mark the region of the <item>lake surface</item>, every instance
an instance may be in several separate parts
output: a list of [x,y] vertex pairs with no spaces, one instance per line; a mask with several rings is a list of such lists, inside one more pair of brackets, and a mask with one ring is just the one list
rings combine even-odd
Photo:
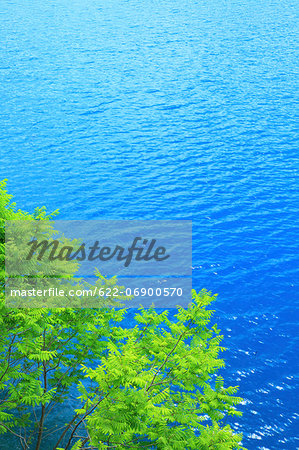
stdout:
[[[37,1],[3,0],[0,11],[2,22],[0,53],[1,100],[0,121],[0,178],[8,178],[8,188],[20,208],[31,211],[37,206],[45,205],[49,211],[59,208],[61,219],[193,219],[193,286],[197,289],[206,288],[219,295],[214,307],[217,322],[224,335],[226,368],[223,372],[226,382],[240,385],[239,395],[244,396],[243,417],[236,420],[235,429],[244,433],[244,445],[249,449],[296,449],[296,411],[295,393],[298,358],[298,316],[296,312],[298,272],[298,165],[296,117],[298,110],[298,84],[296,78],[297,8],[294,0],[208,0],[145,0],[85,0]],[[6,449],[7,445],[1,437],[0,448]]]

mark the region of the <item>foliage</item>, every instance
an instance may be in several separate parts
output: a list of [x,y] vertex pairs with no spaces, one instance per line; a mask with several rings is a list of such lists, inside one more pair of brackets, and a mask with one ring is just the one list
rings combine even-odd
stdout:
[[[168,311],[158,312],[153,309],[140,309],[135,316],[135,327],[127,329],[122,324],[126,310],[83,308],[7,308],[5,304],[4,283],[4,242],[5,220],[51,220],[43,208],[38,208],[33,215],[15,209],[2,181],[0,185],[0,261],[1,265],[0,316],[1,335],[0,340],[0,434],[10,433],[19,439],[23,449],[38,449],[46,447],[54,449],[111,449],[115,448],[140,449],[240,449],[241,435],[234,435],[230,425],[223,425],[224,417],[240,415],[235,406],[242,400],[236,395],[237,387],[224,388],[223,379],[216,373],[225,364],[218,354],[224,349],[219,345],[222,337],[216,326],[209,327],[212,311],[207,308],[215,297],[204,291],[193,293],[193,301],[188,309],[179,309],[174,321],[169,320]],[[47,429],[47,420],[55,415],[55,408],[69,398],[70,392],[75,386],[78,390],[77,406],[69,423],[59,423],[55,431]]]

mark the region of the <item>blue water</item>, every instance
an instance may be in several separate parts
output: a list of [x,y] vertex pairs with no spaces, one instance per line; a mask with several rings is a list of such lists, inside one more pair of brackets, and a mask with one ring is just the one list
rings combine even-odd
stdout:
[[244,397],[243,416],[236,421],[235,429],[244,433],[244,445],[249,449],[296,449],[296,395],[298,316],[296,312],[298,271],[298,166],[296,116],[298,109],[298,86],[296,80],[297,9],[295,0],[159,0],[80,0],[40,1],[2,0],[0,13],[2,21],[0,44],[1,107],[0,114],[1,163],[0,178],[9,178],[8,187],[21,209],[30,210],[39,205],[45,205],[49,211],[59,208],[62,219],[193,219],[193,284],[196,289],[206,288],[220,294],[214,306],[217,321],[225,337],[227,367],[223,373],[227,382],[240,385],[240,395]]

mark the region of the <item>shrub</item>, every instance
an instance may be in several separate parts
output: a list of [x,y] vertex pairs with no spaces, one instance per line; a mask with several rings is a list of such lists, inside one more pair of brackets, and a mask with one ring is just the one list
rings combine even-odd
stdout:
[[[206,291],[193,292],[193,301],[188,309],[179,309],[174,320],[169,320],[167,311],[159,312],[153,309],[141,309],[135,313],[134,327],[126,328],[123,324],[126,311],[122,309],[66,308],[10,308],[5,307],[4,270],[5,248],[4,244],[5,220],[51,220],[52,215],[47,215],[44,208],[36,209],[33,215],[16,209],[2,182],[0,186],[0,283],[0,360],[0,434],[13,434],[24,449],[123,449],[241,449],[241,435],[234,433],[229,425],[223,425],[223,418],[240,414],[235,407],[242,400],[235,396],[238,387],[224,388],[223,380],[216,372],[225,365],[219,354],[223,349],[220,345],[222,337],[216,325],[209,325],[212,313],[208,307],[215,297]],[[55,418],[55,410],[69,398],[75,388],[78,393],[77,402],[74,406],[73,416],[67,424],[59,423],[53,431],[48,428],[49,420]]]

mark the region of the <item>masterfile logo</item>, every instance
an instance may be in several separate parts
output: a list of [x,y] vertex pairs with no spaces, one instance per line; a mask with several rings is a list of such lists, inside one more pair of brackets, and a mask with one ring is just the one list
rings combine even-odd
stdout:
[[158,246],[156,239],[147,240],[140,237],[136,237],[131,245],[127,249],[118,244],[113,248],[106,246],[101,247],[98,240],[93,245],[88,247],[85,243],[81,244],[78,248],[66,245],[62,245],[57,239],[50,241],[46,240],[38,241],[36,239],[28,242],[30,249],[28,254],[25,260],[31,260],[36,253],[38,262],[44,257],[47,250],[51,249],[47,256],[49,260],[54,261],[54,260],[67,261],[76,260],[81,262],[87,259],[90,261],[96,261],[98,260],[103,262],[111,260],[114,258],[118,261],[124,261],[124,267],[128,267],[131,263],[133,258],[137,261],[146,261],[155,260],[156,262],[163,261],[170,257],[166,252],[165,246]]

